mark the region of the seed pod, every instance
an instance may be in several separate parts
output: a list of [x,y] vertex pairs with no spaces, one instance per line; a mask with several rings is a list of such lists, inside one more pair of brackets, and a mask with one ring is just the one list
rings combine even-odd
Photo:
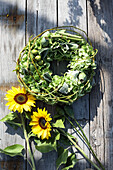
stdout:
[[47,57],[47,61],[51,61],[53,60],[49,57]]
[[39,55],[38,55],[34,58],[38,61],[42,60],[41,59],[41,56]]
[[43,60],[40,60],[38,63],[40,66],[43,65]]
[[33,71],[35,70],[35,68],[33,64],[30,65],[30,70]]
[[38,50],[34,49],[30,52],[32,52],[32,54],[37,55],[38,54]]

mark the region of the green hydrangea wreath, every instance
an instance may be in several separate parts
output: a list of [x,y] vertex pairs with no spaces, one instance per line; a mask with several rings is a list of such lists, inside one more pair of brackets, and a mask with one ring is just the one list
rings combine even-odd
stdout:
[[[17,76],[20,81],[29,92],[36,96],[37,99],[45,102],[49,104],[54,104],[60,102],[70,104],[74,102],[77,99],[84,95],[91,90],[93,83],[93,77],[95,73],[96,65],[94,59],[95,54],[96,56],[97,50],[93,50],[93,48],[90,42],[88,43],[78,31],[73,30],[74,27],[69,27],[67,30],[67,27],[59,27],[57,28],[50,29],[43,32],[33,39],[29,41],[29,42],[20,53],[17,63],[16,70]],[[60,64],[61,67],[65,61],[66,65],[66,70],[64,73],[62,72],[56,74],[54,70],[54,64]],[[88,37],[88,41],[90,41]]]

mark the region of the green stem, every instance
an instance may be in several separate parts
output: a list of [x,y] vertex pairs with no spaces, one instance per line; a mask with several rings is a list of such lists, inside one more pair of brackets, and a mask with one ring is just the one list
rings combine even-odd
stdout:
[[72,37],[76,39],[77,38],[78,39],[82,39],[82,37],[78,35],[74,34],[70,34],[65,32],[64,33],[60,32],[58,33],[60,34],[67,37]]
[[82,149],[77,145],[75,141],[73,141],[73,140],[66,132],[65,134],[65,130],[64,132],[61,128],[60,130],[71,142],[75,147],[87,160],[98,170],[100,170],[100,169],[95,163],[91,161]]
[[74,142],[72,138],[69,136],[68,137],[68,138],[73,144],[76,148],[78,150],[79,150],[86,159],[98,170],[100,170],[100,169],[95,163],[91,161],[81,148],[75,143],[77,142]]
[[71,40],[82,41],[82,39],[80,38],[70,36],[66,36],[62,34],[63,35],[53,35],[52,38],[63,38]]
[[65,117],[68,121],[75,129],[80,136],[81,136],[83,140],[85,140],[86,143],[86,138],[82,135],[76,127],[69,119],[66,115]]
[[92,153],[92,154],[96,160],[99,164],[102,169],[105,170],[105,169],[97,157],[90,144],[90,143],[87,138],[83,130],[75,118],[72,118],[75,122],[79,128],[81,130],[82,134],[79,132],[75,125],[71,122],[67,116],[65,116],[69,123],[74,127],[77,132],[82,138],[86,143],[87,144],[89,148]]
[[25,124],[22,114],[20,114],[22,122],[24,132],[25,140],[26,140],[29,153],[31,159],[32,165],[32,170],[36,170],[34,159],[33,155],[32,154],[29,142],[29,140],[25,126]]
[[[27,161],[31,167],[32,168],[31,162],[26,158]],[[24,158],[23,154],[22,157]]]
[[[105,169],[97,157],[92,148],[89,141],[88,140],[83,130],[75,118],[72,119],[74,120],[81,131],[84,137],[83,138],[87,144],[89,147],[94,157],[99,164],[102,169],[105,170]],[[76,128],[73,124],[72,122],[72,126],[75,128]],[[82,136],[81,135],[81,137],[82,137]],[[84,138],[85,138],[86,139],[84,139]]]

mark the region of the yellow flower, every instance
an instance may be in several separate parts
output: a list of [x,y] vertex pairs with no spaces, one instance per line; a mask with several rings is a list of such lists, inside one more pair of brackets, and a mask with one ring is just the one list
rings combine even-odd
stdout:
[[49,116],[51,115],[46,113],[48,112],[45,110],[45,107],[43,110],[38,108],[37,111],[38,112],[33,112],[33,115],[31,116],[32,120],[30,123],[30,124],[32,127],[32,132],[40,138],[40,136],[42,140],[45,139],[49,139],[50,136],[51,138],[50,130],[51,132],[51,128],[50,121],[53,119]]
[[25,88],[23,88],[21,89],[20,87],[16,88],[17,87],[12,87],[12,89],[7,91],[6,98],[4,99],[9,101],[6,103],[6,106],[9,106],[9,109],[12,111],[17,111],[21,113],[23,112],[23,110],[27,111],[31,111],[32,105],[34,108],[35,104],[35,99],[36,101],[35,97],[34,97],[26,92]]

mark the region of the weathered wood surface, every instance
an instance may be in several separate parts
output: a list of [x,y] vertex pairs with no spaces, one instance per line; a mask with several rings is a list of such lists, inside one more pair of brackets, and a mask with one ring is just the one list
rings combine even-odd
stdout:
[[[36,1],[38,0],[32,1],[33,0],[28,0],[27,7],[28,16],[27,21],[27,32],[28,40],[31,35],[35,36],[45,30],[50,28],[58,26],[57,25],[57,5],[56,1],[52,0],[43,0],[45,1],[40,0]],[[49,153],[43,154],[37,151],[35,153],[35,160],[37,168],[37,169],[42,170],[46,169],[51,170],[55,170],[56,168],[55,164],[56,156],[56,152]],[[38,107],[45,107],[45,103],[44,105],[41,101],[39,104],[38,102]],[[49,112],[53,112],[51,111],[53,110],[51,106],[46,106],[47,109],[48,107]],[[30,169],[29,165],[27,165],[27,169],[29,170]],[[31,21],[32,19],[32,23],[31,25]],[[55,69],[56,71],[56,66]],[[32,16],[31,14],[32,12]]]
[[[113,0],[109,1],[103,0],[104,1],[96,0],[53,0],[0,0],[0,39],[1,37],[0,46],[0,114],[0,119],[8,113],[8,108],[5,107],[5,103],[4,98],[6,91],[11,88],[12,84],[13,86],[18,85],[16,75],[13,71],[15,67],[15,61],[18,57],[19,52],[24,46],[28,41],[31,35],[35,36],[39,33],[46,29],[58,26],[65,25],[73,25],[79,27],[88,33],[88,35],[92,42],[94,47],[98,49],[98,53],[96,59],[98,64],[98,68],[96,74],[96,85],[93,89],[91,93],[78,100],[74,102],[73,107],[75,114],[76,119],[78,119],[91,143],[98,157],[106,168],[106,170],[112,170],[113,154],[113,124],[112,115],[113,99],[112,95],[113,71],[112,67],[113,63],[112,57],[113,49],[113,30],[112,32],[113,24],[112,20],[113,16]],[[21,136],[19,134],[19,130],[15,133],[10,127],[0,122],[0,148],[3,148],[9,145],[16,143],[20,143],[24,145],[25,143]],[[54,151],[47,154],[42,154],[39,152],[35,152],[35,160],[37,165],[37,169],[42,170],[56,170],[55,161],[57,155]],[[30,170],[29,166],[21,159],[19,158],[12,159],[0,153],[0,169],[6,169],[10,170],[17,169],[25,169]],[[73,168],[76,170],[83,170],[91,167],[89,163],[78,154],[78,158],[82,158],[80,162]],[[82,146],[86,153],[89,157],[91,156],[86,146],[79,139],[79,144]],[[47,106],[50,111],[54,113],[54,108]],[[59,70],[58,64],[56,68],[55,66],[55,71],[58,72]],[[44,106],[41,102],[40,105]],[[74,132],[71,129],[70,132]]]
[[[0,1],[0,119],[9,113],[8,108],[4,106],[6,102],[4,100],[5,95],[6,91],[10,89],[12,85],[13,86],[15,86],[19,83],[17,83],[17,79],[15,74],[13,71],[16,65],[15,62],[17,59],[19,52],[25,45],[25,1],[23,0],[18,1],[14,0],[2,0],[4,1]],[[5,147],[16,143],[25,145],[25,142],[23,138],[22,140],[22,134],[18,131],[14,131],[14,129],[9,126],[5,125],[5,124],[0,122],[0,148],[5,148]],[[8,157],[2,154],[0,154],[0,169],[19,169],[24,169],[24,164],[23,159],[13,158]]]
[[[73,25],[82,29],[86,32],[87,32],[87,21],[86,6],[86,2],[81,0],[77,1],[71,0],[65,0],[65,4],[63,0],[59,0],[58,3],[58,26],[65,25]],[[89,95],[87,95],[73,103],[73,107],[75,114],[75,118],[79,120],[80,123],[83,128],[85,133],[86,133],[88,138],[89,138]],[[85,169],[89,167],[90,167],[83,157],[79,154],[77,154],[78,159],[82,159],[76,164],[74,169],[81,170],[81,169]],[[89,156],[89,152],[88,150],[82,141],[78,140],[79,145],[84,149],[85,153]],[[77,135],[75,133],[75,137],[77,137],[79,139]],[[74,131],[70,130],[71,133],[74,133],[72,132]]]
[[[88,4],[88,34],[92,41],[94,46],[98,49],[98,54],[96,58],[99,67],[97,71],[96,78],[97,84],[91,93],[90,98],[90,136],[91,142],[99,158],[105,166],[106,169],[111,170],[113,169],[113,92],[112,88],[113,84],[113,28],[113,20],[111,19],[113,16],[113,1],[102,1],[96,0],[94,1],[89,1]],[[100,80],[100,84],[98,83]]]

